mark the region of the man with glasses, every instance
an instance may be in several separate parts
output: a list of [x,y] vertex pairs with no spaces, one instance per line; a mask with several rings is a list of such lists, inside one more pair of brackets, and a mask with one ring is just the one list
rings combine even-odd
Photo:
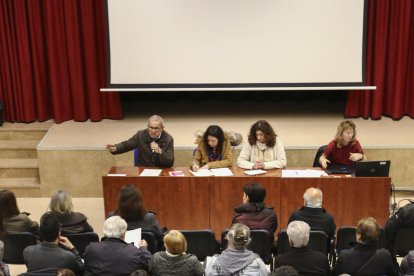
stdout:
[[162,118],[157,115],[153,115],[148,120],[148,129],[139,130],[134,136],[127,140],[114,145],[110,144],[105,147],[113,154],[121,154],[133,150],[137,148],[139,153],[138,162],[138,166],[155,167],[159,167],[168,168],[173,166],[174,162],[174,150],[173,139],[171,135],[164,131],[164,123]]

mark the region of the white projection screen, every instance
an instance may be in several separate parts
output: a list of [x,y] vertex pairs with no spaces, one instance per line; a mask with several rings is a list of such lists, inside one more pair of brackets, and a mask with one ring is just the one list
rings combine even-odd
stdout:
[[133,88],[137,90],[155,89],[162,90],[196,90],[201,89],[219,90],[234,89],[241,90],[280,87],[310,87],[363,86],[365,79],[365,4],[364,0],[107,0],[108,88]]

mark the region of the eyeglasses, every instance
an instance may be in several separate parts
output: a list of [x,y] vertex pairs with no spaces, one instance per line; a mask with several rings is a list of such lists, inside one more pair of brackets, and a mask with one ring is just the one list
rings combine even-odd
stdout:
[[161,130],[161,128],[157,127],[148,126],[148,128],[152,131],[156,132]]

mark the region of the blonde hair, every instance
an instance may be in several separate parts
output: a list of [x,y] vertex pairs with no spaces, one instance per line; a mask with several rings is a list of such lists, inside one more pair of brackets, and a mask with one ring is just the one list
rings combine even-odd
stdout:
[[175,255],[184,254],[187,249],[187,243],[185,238],[183,234],[179,231],[175,230],[170,230],[164,237],[163,241],[166,248],[169,253]]
[[367,217],[362,219],[358,222],[356,233],[360,235],[360,241],[364,243],[367,243],[378,240],[380,235],[380,231],[379,227],[375,218],[371,217]]
[[62,213],[71,212],[73,209],[73,205],[71,197],[68,192],[67,192],[63,190],[58,190],[53,193],[51,197],[51,200],[49,205],[49,209],[52,211]]
[[230,230],[227,234],[226,239],[228,240],[228,244],[230,248],[235,248],[233,249],[241,250],[245,248],[250,241],[250,230],[247,226],[240,223],[237,223],[232,226]]
[[342,135],[344,131],[348,129],[352,129],[354,134],[350,143],[350,145],[351,145],[355,144],[356,140],[356,126],[353,121],[349,120],[344,120],[338,125],[337,130],[335,137],[335,139],[337,142],[337,147],[341,148],[344,145]]

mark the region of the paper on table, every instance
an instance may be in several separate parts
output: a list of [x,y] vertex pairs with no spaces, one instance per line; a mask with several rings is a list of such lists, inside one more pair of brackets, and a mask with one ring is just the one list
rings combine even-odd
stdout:
[[116,173],[114,174],[107,174],[107,176],[127,176],[127,174]]
[[141,239],[141,228],[137,228],[137,229],[127,231],[125,234],[125,242],[128,243],[132,243],[138,248],[139,248]]
[[162,170],[163,169],[144,169],[140,175],[141,176],[159,176],[161,174]]
[[185,176],[184,172],[182,171],[170,171],[169,174],[171,176]]
[[324,171],[320,170],[304,169],[306,170],[282,170],[282,177],[316,177],[325,176],[327,175]]
[[252,175],[266,174],[265,173],[267,172],[264,170],[259,169],[255,170],[248,170],[244,171],[245,174],[253,176]]
[[210,169],[211,172],[216,176],[233,176],[233,175],[232,171],[228,168],[218,168],[214,169]]
[[209,170],[205,169],[200,169],[196,172],[195,172],[191,170],[188,171],[193,174],[195,176],[211,176],[215,175]]

